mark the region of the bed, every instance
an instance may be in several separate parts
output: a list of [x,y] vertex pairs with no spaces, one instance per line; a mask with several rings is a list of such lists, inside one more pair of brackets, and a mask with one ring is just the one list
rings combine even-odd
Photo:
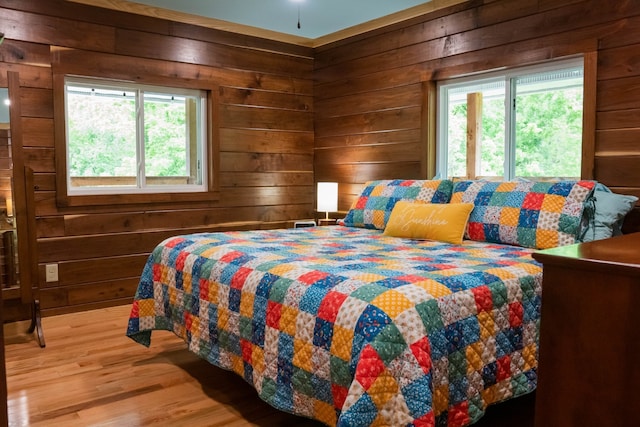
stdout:
[[[195,234],[171,237],[156,247],[144,268],[132,307],[126,335],[149,347],[152,330],[171,330],[188,344],[188,349],[216,366],[236,372],[255,388],[262,399],[278,409],[319,420],[329,426],[436,426],[465,426],[480,419],[489,405],[534,391],[536,383],[542,268],[530,255],[540,246],[574,243],[579,233],[584,207],[596,183],[580,181],[561,186],[515,183],[503,186],[480,182],[404,181],[369,182],[340,226]],[[446,222],[431,212],[408,222],[406,213],[396,221],[401,201],[419,209],[470,204],[469,212],[460,214],[453,235],[447,222],[453,214],[446,212]],[[396,233],[389,233],[393,225],[412,223],[416,227]],[[510,223],[515,204],[522,212],[515,226]],[[436,237],[416,238],[415,231],[426,229]]]

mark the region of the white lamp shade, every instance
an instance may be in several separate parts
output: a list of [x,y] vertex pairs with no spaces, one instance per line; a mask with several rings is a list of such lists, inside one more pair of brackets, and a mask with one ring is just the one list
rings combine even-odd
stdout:
[[318,182],[317,187],[317,211],[322,212],[336,212],[338,209],[338,183],[334,182]]

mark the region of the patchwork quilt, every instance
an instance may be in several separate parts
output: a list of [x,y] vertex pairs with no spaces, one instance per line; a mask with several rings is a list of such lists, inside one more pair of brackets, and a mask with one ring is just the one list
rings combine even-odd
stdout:
[[149,347],[152,330],[170,330],[186,341],[190,350],[215,365],[234,371],[255,387],[260,397],[276,408],[315,419],[332,426],[465,426],[478,420],[490,404],[531,392],[536,386],[537,351],[542,269],[530,256],[532,249],[506,245],[466,241],[460,245],[386,237],[378,230],[337,226],[283,230],[249,231],[185,235],[167,239],[152,252],[143,272],[129,318],[127,336]]

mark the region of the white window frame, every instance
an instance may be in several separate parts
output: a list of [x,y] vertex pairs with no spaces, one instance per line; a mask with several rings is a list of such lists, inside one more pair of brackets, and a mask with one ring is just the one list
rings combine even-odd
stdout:
[[[447,89],[467,86],[471,83],[481,84],[493,81],[504,80],[505,84],[505,152],[504,170],[502,180],[515,180],[515,158],[516,154],[515,145],[515,134],[516,128],[513,119],[514,115],[512,106],[515,101],[515,79],[523,75],[549,72],[575,68],[581,68],[584,76],[585,60],[584,56],[579,56],[566,59],[556,60],[547,63],[510,69],[504,69],[449,79],[438,82],[437,87],[437,110],[436,177],[448,178],[448,110],[449,110]],[[583,101],[583,118],[584,116],[584,99]]]
[[[134,194],[181,193],[195,193],[208,191],[207,132],[207,92],[202,90],[139,84],[100,78],[92,78],[72,76],[65,76],[64,81],[65,131],[66,138],[65,142],[67,186],[67,196]],[[67,85],[91,88],[99,88],[123,90],[135,92],[136,100],[136,186],[72,186],[71,181],[69,143]],[[141,101],[145,92],[157,92],[179,96],[187,96],[196,98],[197,127],[196,131],[197,139],[196,145],[200,183],[190,184],[165,184],[147,185],[146,180],[144,152],[144,112]],[[191,158],[187,153],[187,164]]]

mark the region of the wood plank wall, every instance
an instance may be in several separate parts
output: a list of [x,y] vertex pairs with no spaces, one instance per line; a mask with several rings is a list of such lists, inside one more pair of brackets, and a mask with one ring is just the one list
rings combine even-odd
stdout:
[[[640,49],[640,0],[614,2],[567,0],[487,0],[468,2],[399,24],[317,48],[315,52],[315,171],[317,180],[338,181],[340,190],[339,201],[340,209],[347,210],[366,180],[397,178],[427,178],[427,166],[432,160],[425,153],[426,137],[430,134],[425,129],[428,103],[424,102],[424,82],[432,82],[461,75],[505,67],[536,63],[555,58],[592,52],[597,55],[596,144],[594,162],[594,177],[617,192],[640,196],[640,60],[637,53]],[[631,228],[640,230],[640,216],[637,208],[630,217]]]
[[[215,230],[287,227],[294,219],[313,217],[313,51],[309,48],[156,19],[101,9],[60,0],[0,0],[0,29],[6,36],[0,48],[0,86],[6,86],[6,71],[20,72],[24,162],[35,171],[35,190],[40,296],[44,315],[87,309],[130,302],[146,257],[157,243],[168,236],[188,232]],[[169,84],[174,79],[197,80],[204,87],[219,87],[211,118],[218,133],[219,165],[217,178],[220,186],[220,200],[202,200],[186,203],[149,203],[141,205],[85,206],[61,209],[56,203],[56,166],[52,67],[65,55],[74,61],[64,67],[81,73],[99,69],[111,77],[134,79],[142,73],[163,79]],[[59,262],[59,282],[44,282],[44,265]]]
[[[38,251],[42,304],[45,315],[129,302],[147,254],[163,238],[181,232],[287,226],[291,220],[313,216],[314,179],[340,182],[339,208],[346,211],[366,180],[389,178],[426,178],[433,155],[425,146],[434,129],[427,127],[429,90],[440,79],[498,68],[532,63],[589,52],[597,55],[596,144],[593,177],[622,193],[640,195],[640,63],[636,53],[640,46],[640,0],[613,2],[568,0],[473,0],[414,19],[313,49],[141,16],[105,10],[59,0],[0,0],[0,30],[7,36],[0,48],[0,86],[6,86],[6,70],[21,73],[25,163],[35,171]],[[138,64],[130,73],[152,73],[169,80],[173,77],[203,80],[206,85],[219,85],[216,109],[220,155],[219,172],[220,200],[189,203],[150,203],[146,205],[60,208],[56,203],[52,74],[53,52],[68,48],[87,65],[100,58],[101,67],[120,62]],[[44,283],[44,264],[60,263],[60,282]],[[640,215],[636,209],[633,228],[640,229]]]

